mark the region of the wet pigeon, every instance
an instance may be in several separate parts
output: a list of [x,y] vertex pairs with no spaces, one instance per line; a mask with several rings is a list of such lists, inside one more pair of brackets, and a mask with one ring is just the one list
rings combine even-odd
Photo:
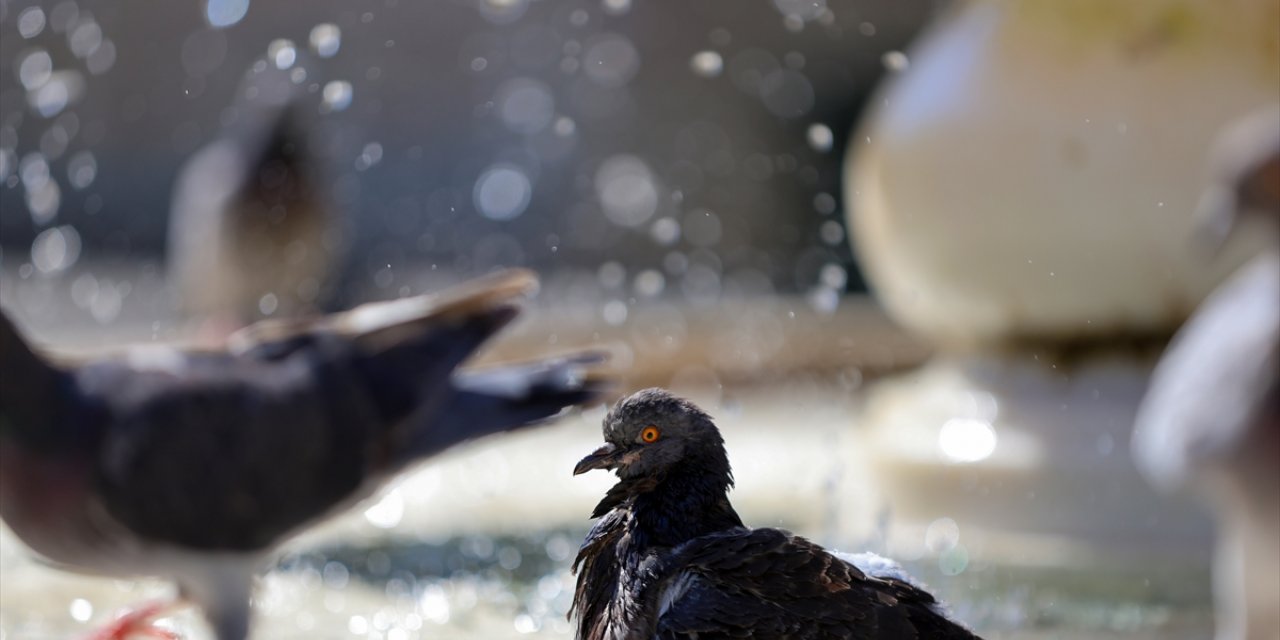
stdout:
[[340,223],[326,194],[319,160],[309,139],[305,87],[292,81],[290,72],[300,69],[301,62],[286,71],[268,63],[251,68],[237,93],[238,99],[231,108],[236,120],[217,139],[197,152],[183,167],[176,181],[171,208],[168,243],[168,278],[181,312],[222,327],[221,336],[263,316],[294,316],[313,311],[328,289],[340,252]]
[[725,495],[733,482],[723,439],[711,418],[693,404],[660,389],[646,389],[619,401],[603,421],[606,444],[577,463],[575,475],[594,469],[615,469],[619,479],[592,513],[600,518],[582,545],[572,568],[578,577],[571,613],[577,616],[578,640],[617,640],[746,638],[855,638],[871,640],[970,639],[977,637],[949,617],[941,604],[889,562],[862,562],[862,568],[803,538],[778,529],[745,527]]
[[[248,633],[251,580],[278,542],[365,497],[408,466],[465,440],[519,428],[596,397],[602,382],[588,370],[600,362],[599,354],[583,353],[525,364],[458,372],[456,367],[518,314],[513,299],[537,284],[532,273],[510,270],[442,294],[364,305],[348,312],[316,319],[257,323],[236,335],[227,351],[197,353],[146,347],[80,366],[55,366],[27,345],[4,313],[0,322],[0,516],[26,544],[56,566],[111,576],[157,576],[174,579],[183,598],[201,607],[220,640],[242,640]],[[123,638],[143,627],[155,609],[123,621],[108,637]]]
[[1206,192],[1199,215],[1205,224],[1203,237],[1218,246],[1250,225],[1270,244],[1211,294],[1177,334],[1151,376],[1151,384],[1136,418],[1133,447],[1135,462],[1155,486],[1168,490],[1188,489],[1212,507],[1218,527],[1214,582],[1218,640],[1280,638],[1280,457],[1280,235],[1275,226],[1280,220],[1280,105],[1243,119],[1223,136],[1212,161],[1217,182]]

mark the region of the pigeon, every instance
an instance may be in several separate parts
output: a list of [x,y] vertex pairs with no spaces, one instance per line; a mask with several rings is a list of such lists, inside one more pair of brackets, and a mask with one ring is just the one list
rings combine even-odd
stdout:
[[1132,449],[1136,464],[1153,485],[1167,491],[1189,491],[1210,506],[1218,525],[1214,570],[1217,640],[1280,638],[1280,446],[1280,234],[1274,226],[1280,221],[1280,104],[1242,119],[1222,136],[1211,161],[1215,181],[1204,195],[1198,216],[1202,223],[1196,241],[1208,240],[1214,250],[1252,225],[1268,241],[1262,250],[1213,292],[1178,332],[1157,365],[1135,420]]
[[581,460],[574,469],[575,475],[595,469],[614,470],[619,478],[591,515],[599,519],[581,546],[571,570],[578,576],[570,616],[577,616],[576,632],[578,640],[619,640],[745,638],[908,640],[917,638],[970,639],[978,637],[950,617],[942,604],[890,562],[863,562],[863,568],[802,537],[778,529],[746,527],[726,497],[734,481],[723,440],[711,417],[691,402],[654,387],[619,400],[603,421],[606,444]]
[[[155,576],[174,580],[182,600],[200,607],[219,640],[244,640],[249,632],[251,579],[283,540],[366,497],[406,468],[463,441],[520,428],[596,398],[608,382],[597,372],[604,355],[585,351],[528,363],[459,371],[457,367],[518,314],[515,300],[538,282],[531,272],[511,269],[441,294],[367,304],[344,313],[316,318],[262,321],[235,334],[221,352],[141,347],[81,365],[54,364],[29,346],[5,313],[0,319],[0,516],[26,545],[56,567],[115,577]],[[145,629],[158,610],[154,606],[128,617],[104,637],[121,639]]]
[[231,108],[237,119],[217,139],[194,154],[181,170],[175,184],[169,224],[167,269],[169,282],[181,313],[205,322],[217,338],[262,317],[304,315],[316,309],[330,288],[341,250],[339,220],[325,192],[320,160],[311,144],[303,103],[305,87],[292,81],[291,73],[301,69],[301,63],[289,71],[269,63],[252,67],[237,94],[241,99]]

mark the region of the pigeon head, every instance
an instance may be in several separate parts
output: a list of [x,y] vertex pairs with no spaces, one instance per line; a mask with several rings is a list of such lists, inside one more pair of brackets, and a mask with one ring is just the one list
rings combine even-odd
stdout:
[[603,420],[604,445],[580,461],[574,469],[574,476],[595,469],[613,470],[622,480],[661,479],[674,468],[683,465],[694,465],[704,472],[722,474],[728,480],[729,468],[722,438],[711,417],[689,401],[658,388],[650,388],[635,393],[618,401]]

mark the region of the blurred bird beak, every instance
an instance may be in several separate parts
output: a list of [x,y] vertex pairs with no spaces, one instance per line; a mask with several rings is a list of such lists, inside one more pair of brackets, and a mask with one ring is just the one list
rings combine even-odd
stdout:
[[588,471],[596,469],[612,469],[616,467],[621,456],[621,451],[612,444],[605,444],[578,462],[573,471],[573,475],[579,475]]

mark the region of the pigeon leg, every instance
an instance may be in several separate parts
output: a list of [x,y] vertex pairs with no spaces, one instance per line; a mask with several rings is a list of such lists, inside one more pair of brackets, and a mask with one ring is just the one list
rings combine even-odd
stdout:
[[155,619],[177,606],[177,601],[160,601],[146,604],[132,611],[126,613],[110,624],[87,637],[85,640],[128,640],[137,636],[162,640],[180,640],[180,636],[174,632],[154,626]]

